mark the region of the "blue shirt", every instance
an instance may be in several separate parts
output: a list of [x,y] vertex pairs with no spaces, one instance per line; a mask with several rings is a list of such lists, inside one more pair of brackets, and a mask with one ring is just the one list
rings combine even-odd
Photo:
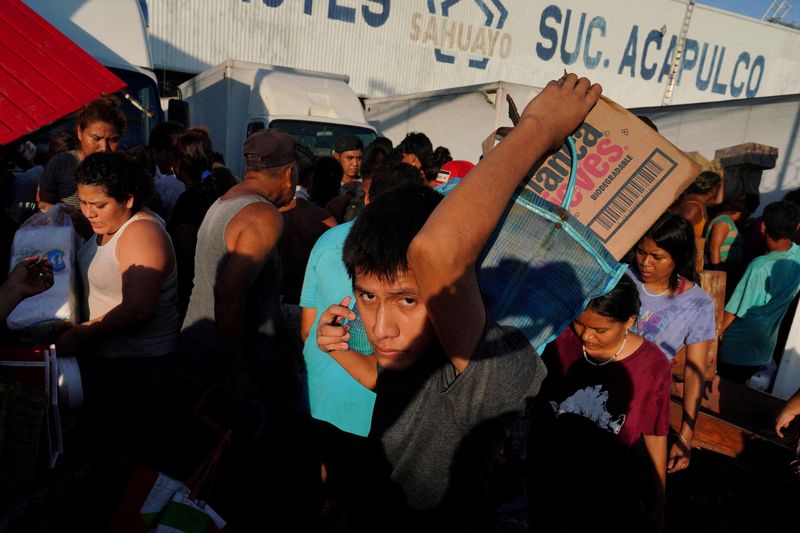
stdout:
[[782,252],[776,251],[756,258],[750,263],[724,309],[737,317],[724,334],[721,342],[719,360],[727,363],[745,366],[758,366],[767,364],[771,359],[776,344],[780,323],[790,304],[800,289],[800,247],[793,243],[790,249]]
[[685,292],[672,296],[653,296],[644,291],[642,282],[634,272],[629,271],[628,275],[635,283],[639,292],[641,306],[638,320],[631,330],[657,345],[671,361],[682,347],[705,341],[713,340],[716,335],[716,327],[714,303],[705,291],[696,284]]
[[[319,238],[311,252],[307,266],[299,305],[304,308],[314,308],[318,311],[303,350],[307,371],[309,402],[312,417],[329,423],[344,431],[365,437],[369,433],[375,398],[375,393],[366,388],[355,380],[328,354],[319,349],[316,340],[316,333],[319,317],[331,304],[339,304],[346,295],[354,302],[351,280],[347,273],[342,257],[344,242],[353,224],[353,220],[330,229]],[[369,346],[357,346],[351,341],[351,348],[364,353],[373,353]]]

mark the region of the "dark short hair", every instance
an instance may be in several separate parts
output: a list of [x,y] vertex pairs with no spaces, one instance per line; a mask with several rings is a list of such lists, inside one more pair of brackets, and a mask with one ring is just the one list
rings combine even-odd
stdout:
[[633,316],[638,316],[641,304],[639,293],[635,284],[631,278],[624,274],[615,287],[610,291],[604,295],[590,301],[588,305],[589,309],[600,315],[618,322],[625,322]]
[[699,174],[692,184],[688,187],[687,191],[688,193],[703,194],[719,189],[721,182],[721,176],[715,172],[709,171],[704,171]]
[[419,160],[421,164],[421,170],[426,180],[430,182],[435,180],[442,165],[445,164],[453,159],[449,151],[446,147],[440,146],[434,150],[433,146],[430,140],[424,133],[416,132],[412,132],[407,135],[397,148],[400,154],[414,154]]
[[396,157],[392,150],[379,143],[373,143],[368,146],[364,152],[360,172],[363,180],[369,180],[373,178],[378,170],[389,161]]
[[146,173],[153,179],[155,167],[155,161],[154,150],[148,146],[141,145],[130,148],[121,153],[128,159],[132,160],[139,164]]
[[174,140],[174,148],[175,160],[180,166],[182,172],[191,180],[197,184],[201,181],[203,173],[210,170],[211,166],[211,159],[213,150],[211,140],[207,132],[204,130],[193,128],[185,131],[177,136]]
[[433,151],[433,146],[431,141],[424,133],[418,132],[409,132],[397,147],[401,154],[414,154],[422,161],[432,155]]
[[374,201],[378,196],[386,192],[406,185],[422,183],[422,179],[418,170],[414,166],[400,161],[394,160],[387,163],[376,173],[369,190],[369,198],[370,202]]
[[47,156],[48,160],[58,154],[77,149],[77,140],[75,137],[74,132],[70,131],[62,131],[53,135],[48,144]]
[[153,191],[153,179],[136,160],[127,157],[122,153],[98,152],[88,156],[81,162],[76,171],[76,180],[78,184],[100,186],[106,194],[121,203],[127,202],[128,197],[133,196],[133,212],[139,211],[146,203]]
[[767,236],[774,240],[787,239],[792,239],[797,231],[798,223],[800,223],[800,207],[793,203],[788,201],[778,201],[765,206],[762,216]]
[[725,200],[716,210],[717,213],[745,213],[748,206],[748,198],[743,194]]
[[397,275],[408,271],[407,251],[412,240],[423,226],[432,212],[442,199],[441,194],[422,184],[413,184],[397,188],[380,195],[375,200],[370,202],[357,218],[344,244],[343,259],[349,275],[354,282],[356,273],[372,275],[383,281],[393,281]]
[[82,107],[77,114],[76,123],[81,130],[85,129],[91,124],[98,122],[104,122],[114,127],[119,135],[124,135],[126,128],[126,119],[119,106],[119,100],[112,96],[105,95]]
[[394,151],[394,147],[392,141],[386,137],[380,136],[374,139],[370,144],[370,146],[375,145],[379,145],[385,148],[390,151]]
[[169,151],[173,150],[173,142],[175,138],[186,130],[185,126],[180,122],[168,120],[157,125],[150,133],[148,145],[156,150]]
[[343,134],[336,139],[334,146],[334,151],[340,154],[348,151],[361,150],[363,151],[364,147],[363,141],[355,134]]
[[800,205],[800,188],[794,189],[784,194],[782,200],[791,202],[797,205]]
[[671,213],[664,213],[651,227],[641,239],[652,239],[656,245],[669,253],[675,264],[675,268],[669,280],[669,286],[672,291],[677,289],[680,275],[691,281],[696,281],[696,273],[694,268],[696,249],[694,232],[691,223],[682,216]]

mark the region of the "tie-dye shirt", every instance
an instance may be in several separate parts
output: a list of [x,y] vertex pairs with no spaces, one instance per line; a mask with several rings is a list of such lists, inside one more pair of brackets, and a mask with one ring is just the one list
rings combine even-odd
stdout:
[[642,283],[634,272],[628,271],[628,275],[634,280],[640,295],[641,307],[638,322],[630,329],[657,345],[671,361],[682,346],[714,339],[716,334],[715,312],[713,302],[706,292],[697,285],[682,293],[671,297],[665,295],[653,297],[647,294],[643,289]]

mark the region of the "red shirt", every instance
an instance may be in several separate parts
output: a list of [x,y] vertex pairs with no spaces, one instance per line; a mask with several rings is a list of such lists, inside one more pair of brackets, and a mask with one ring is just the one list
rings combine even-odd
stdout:
[[641,435],[666,435],[668,430],[671,374],[670,362],[657,346],[643,338],[642,344],[635,352],[624,359],[600,366],[593,365],[585,360],[582,351],[582,344],[571,328],[567,328],[546,350],[543,359],[549,371],[539,398],[547,399],[557,416],[569,413],[582,416],[592,421],[598,427],[616,435],[620,441],[630,446],[637,443]]

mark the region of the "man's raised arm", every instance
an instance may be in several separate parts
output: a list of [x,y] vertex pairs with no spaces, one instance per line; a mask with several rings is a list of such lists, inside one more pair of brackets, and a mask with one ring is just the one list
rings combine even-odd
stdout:
[[512,195],[530,168],[548,152],[558,150],[568,135],[581,124],[598,100],[602,90],[599,85],[592,85],[588,79],[570,74],[558,81],[552,81],[526,107],[518,124],[501,143],[488,154],[437,207],[409,247],[408,260],[442,346],[459,372],[464,370],[481,337],[486,320],[485,309],[478,287],[475,269],[476,260],[503,213]]

